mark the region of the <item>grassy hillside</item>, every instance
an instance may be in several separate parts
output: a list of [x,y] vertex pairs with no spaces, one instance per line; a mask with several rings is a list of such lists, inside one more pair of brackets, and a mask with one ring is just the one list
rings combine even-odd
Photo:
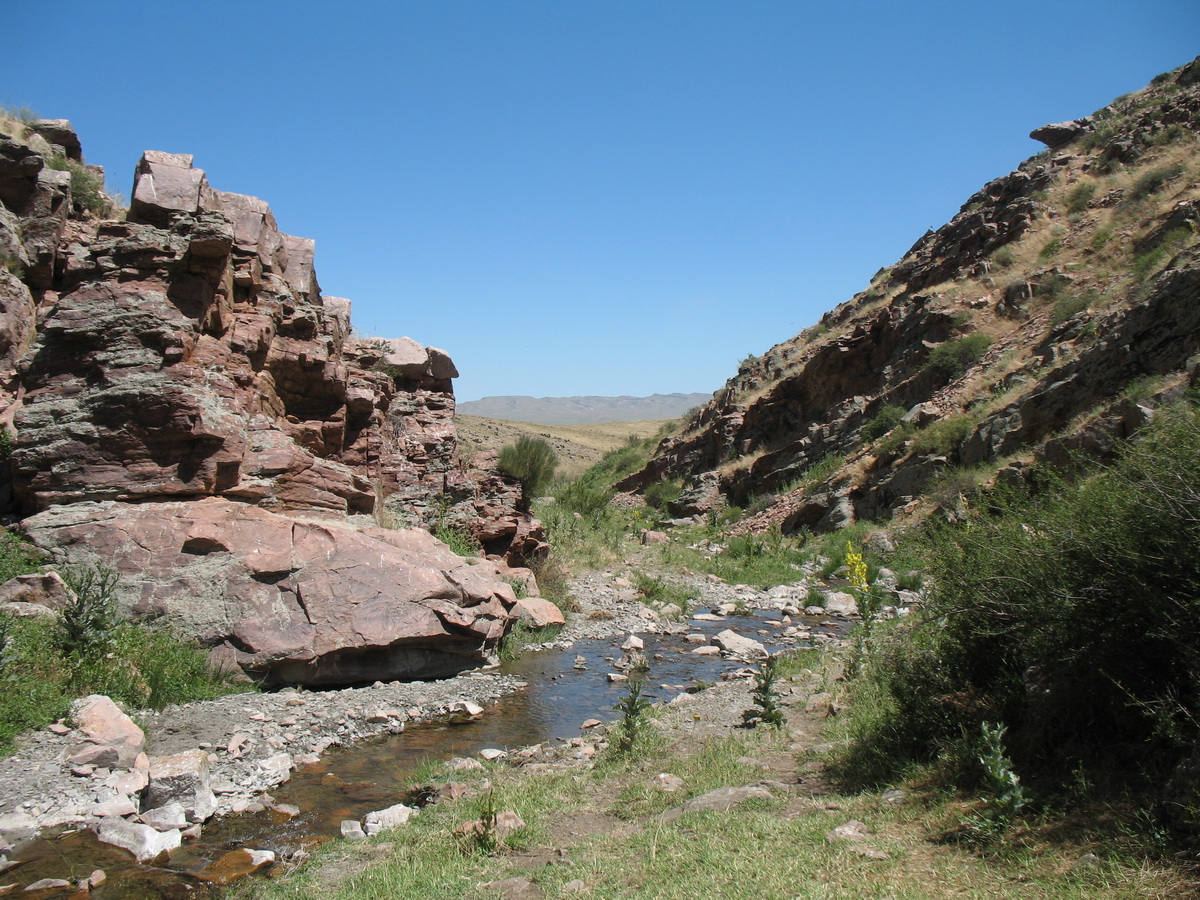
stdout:
[[456,419],[461,453],[466,457],[480,450],[496,450],[513,443],[523,434],[541,438],[550,443],[559,458],[558,476],[574,479],[599,461],[606,454],[626,444],[630,437],[644,438],[659,431],[668,420],[653,420],[601,423],[582,425],[547,425],[534,423],[505,421],[468,415],[458,415]]

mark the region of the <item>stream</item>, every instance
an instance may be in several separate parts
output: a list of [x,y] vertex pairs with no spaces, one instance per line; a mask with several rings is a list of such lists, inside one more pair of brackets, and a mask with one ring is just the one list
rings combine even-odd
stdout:
[[[12,866],[0,879],[28,884],[40,878],[86,879],[94,869],[103,869],[108,879],[90,893],[101,900],[145,900],[220,896],[221,890],[194,875],[227,851],[241,847],[272,850],[280,860],[340,835],[340,821],[410,800],[416,771],[425,760],[475,756],[484,748],[513,749],[539,743],[552,744],[578,737],[585,719],[613,720],[613,705],[626,693],[626,685],[607,681],[626,635],[614,638],[580,640],[568,649],[532,651],[501,666],[501,671],[525,679],[528,687],[497,702],[479,717],[460,723],[438,722],[410,725],[404,732],[327,751],[318,763],[297,769],[290,780],[271,792],[277,803],[296,805],[301,813],[289,819],[269,811],[225,816],[206,823],[201,838],[174,851],[164,866],[137,865],[128,853],[99,842],[89,830],[69,832],[17,846]],[[745,663],[689,652],[698,646],[679,634],[641,634],[649,667],[644,683],[647,698],[666,702],[678,694],[747,667]],[[798,645],[780,640],[780,613],[763,609],[754,615],[722,617],[719,621],[690,620],[687,631],[709,637],[726,628],[760,641],[773,652]],[[822,618],[793,617],[812,627],[813,635],[840,633],[844,628]],[[66,896],[71,892],[62,889],[30,897]]]

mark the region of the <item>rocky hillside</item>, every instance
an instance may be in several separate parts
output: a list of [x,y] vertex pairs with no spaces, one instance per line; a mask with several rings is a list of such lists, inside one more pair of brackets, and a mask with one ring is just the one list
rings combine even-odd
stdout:
[[1087,117],[1036,129],[1031,136],[1049,147],[971,196],[951,222],[922,236],[899,262],[876,273],[867,289],[825,315],[818,324],[743,365],[679,434],[663,442],[652,462],[621,485],[631,491],[661,479],[682,479],[685,489],[675,511],[688,515],[725,503],[755,507],[743,529],[830,530],[861,520],[905,520],[939,505],[952,507],[980,481],[1025,481],[1040,460],[1066,465],[1078,453],[1104,458],[1122,438],[1195,383],[1200,352],[1200,71],[1199,59]]
[[[445,674],[484,660],[521,607],[509,582],[515,566],[544,550],[539,527],[521,508],[520,489],[477,460],[466,466],[457,454],[452,380],[458,374],[448,354],[408,339],[362,340],[351,332],[349,300],[322,295],[314,271],[314,241],[283,233],[263,200],[215,190],[189,156],[147,151],[137,165],[130,209],[116,209],[102,191],[103,172],[84,163],[80,142],[66,120],[0,120],[0,417],[6,427],[3,507],[29,538],[61,562],[99,562],[121,573],[125,605],[131,614],[156,616],[269,681],[321,684]],[[378,525],[469,528],[494,560],[461,560],[423,530]]]

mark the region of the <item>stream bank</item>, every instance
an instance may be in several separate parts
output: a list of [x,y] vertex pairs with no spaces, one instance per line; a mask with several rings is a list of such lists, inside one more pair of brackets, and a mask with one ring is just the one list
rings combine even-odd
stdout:
[[[664,620],[640,604],[621,573],[593,573],[578,579],[573,592],[581,607],[558,637],[500,672],[468,673],[442,682],[381,684],[339,691],[237,695],[173,708],[146,717],[149,753],[157,756],[197,748],[208,752],[220,817],[204,825],[202,840],[171,854],[171,874],[147,878],[146,867],[122,866],[88,833],[18,847],[10,880],[26,886],[37,877],[85,878],[94,865],[113,875],[116,866],[121,887],[96,887],[94,896],[136,897],[137,884],[146,883],[144,897],[172,896],[173,885],[189,889],[180,895],[195,896],[191,876],[232,847],[273,848],[279,859],[302,857],[304,849],[337,833],[340,820],[403,801],[417,765],[427,756],[473,756],[486,745],[510,750],[536,743],[577,742],[585,718],[609,719],[623,688],[606,676],[619,676],[620,640],[633,633],[643,636],[651,669],[648,692],[657,700],[699,697],[686,691],[747,669],[746,663],[708,652],[713,635],[732,626],[775,649],[836,640],[837,621],[816,617],[808,625],[788,616],[800,616],[806,589],[799,585],[766,593],[697,576],[679,576],[694,596],[699,620]],[[74,775],[62,761],[70,736],[45,732],[30,736],[15,756],[0,763],[0,822],[78,829],[89,821],[88,813],[118,792],[103,779]],[[450,725],[446,715],[468,703],[493,708],[461,725]],[[736,615],[754,608],[762,610],[759,616]]]

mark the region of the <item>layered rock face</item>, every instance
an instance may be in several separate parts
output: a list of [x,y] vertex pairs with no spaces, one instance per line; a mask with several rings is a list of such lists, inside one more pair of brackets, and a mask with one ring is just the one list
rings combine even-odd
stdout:
[[1200,334],[1200,59],[1087,118],[1036,129],[1032,135],[1050,148],[975,193],[948,224],[923,236],[898,263],[877,273],[868,289],[824,316],[819,324],[749,361],[677,435],[664,442],[649,465],[620,486],[635,491],[659,478],[682,479],[685,487],[674,513],[688,516],[727,503],[757,507],[741,529],[831,530],[864,518],[877,521],[921,515],[937,505],[952,506],[980,480],[1028,481],[1033,467],[1045,461],[1064,466],[1078,453],[1105,458],[1119,442],[1196,381]]
[[[0,271],[0,373],[8,392],[3,418],[15,430],[9,505],[36,544],[71,559],[96,559],[119,569],[133,611],[158,614],[271,681],[318,684],[443,675],[480,662],[505,630],[515,598],[502,576],[545,548],[538,525],[517,510],[515,487],[494,473],[473,474],[459,464],[454,428],[453,363],[445,352],[408,340],[365,340],[352,335],[349,301],[321,294],[314,269],[314,243],[280,231],[266,202],[213,189],[189,156],[148,151],[138,163],[130,211],[122,221],[85,215],[72,196],[72,172],[51,168],[66,158],[82,171],[82,156],[67,122],[0,140],[0,246],[11,265]],[[430,523],[434,511],[480,534],[500,562],[469,566],[423,531],[373,528],[377,521],[413,526]]]

